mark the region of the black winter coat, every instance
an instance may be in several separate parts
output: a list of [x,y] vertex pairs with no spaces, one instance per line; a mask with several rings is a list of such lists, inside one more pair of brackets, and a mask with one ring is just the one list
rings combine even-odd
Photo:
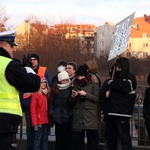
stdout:
[[131,117],[131,116],[133,112],[133,108],[135,103],[136,93],[135,95],[136,85],[137,85],[135,76],[129,71],[129,62],[127,58],[121,57],[116,60],[116,63],[119,63],[121,66],[122,67],[122,71],[118,72],[116,70],[115,74],[114,79],[109,85],[110,90],[110,94],[109,98],[110,102],[109,114],[112,115],[123,116],[127,117]]
[[68,88],[63,90],[59,90],[58,94],[56,94],[52,91],[50,95],[49,102],[49,113],[52,120],[52,122],[61,124],[71,122],[72,120],[72,107],[70,103],[69,104],[69,99],[71,95],[72,89],[72,87],[70,87]]
[[150,87],[145,90],[145,95],[143,105],[143,116],[145,119],[145,123],[146,125],[150,125]]

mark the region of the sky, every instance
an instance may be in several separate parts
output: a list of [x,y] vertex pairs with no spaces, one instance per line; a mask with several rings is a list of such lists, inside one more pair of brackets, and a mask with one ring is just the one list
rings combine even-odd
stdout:
[[36,17],[40,20],[44,22],[48,22],[48,24],[52,25],[56,23],[68,22],[78,24],[94,24],[97,26],[101,26],[105,24],[105,22],[111,22],[115,24],[119,22],[130,15],[131,14],[135,12],[135,18],[138,17],[143,17],[144,15],[145,14],[150,15],[150,4],[149,0],[0,0],[0,6],[1,6],[5,7],[6,13],[6,15],[10,18],[7,24],[11,26],[16,27],[22,24],[24,20],[25,20],[32,17],[30,16],[34,16]]

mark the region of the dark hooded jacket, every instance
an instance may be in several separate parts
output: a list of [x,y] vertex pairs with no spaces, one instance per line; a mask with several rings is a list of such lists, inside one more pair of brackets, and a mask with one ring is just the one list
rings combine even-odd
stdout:
[[136,85],[137,85],[135,75],[134,75],[130,72],[129,63],[128,59],[124,57],[123,57],[116,59],[116,64],[120,66],[121,66],[122,70],[120,71],[115,71],[115,73],[113,81],[109,83],[110,94],[109,97],[110,103],[108,113],[109,115],[122,116],[127,117],[131,117],[131,116],[133,112],[133,108],[135,103],[136,93],[135,95]]
[[143,116],[145,119],[145,123],[146,125],[150,125],[150,72],[147,79],[147,81],[149,85],[149,86],[145,91],[145,93],[143,105]]

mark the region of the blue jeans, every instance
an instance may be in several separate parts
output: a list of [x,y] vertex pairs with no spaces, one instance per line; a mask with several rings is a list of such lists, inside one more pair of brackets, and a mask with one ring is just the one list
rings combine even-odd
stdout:
[[39,126],[37,131],[35,131],[35,133],[34,148],[34,150],[48,150],[48,140],[49,128],[49,124],[43,124],[40,128]]
[[30,110],[26,110],[25,112],[26,126],[27,141],[26,146],[26,150],[33,150],[34,146],[34,141],[35,133],[33,125],[32,127],[31,117]]

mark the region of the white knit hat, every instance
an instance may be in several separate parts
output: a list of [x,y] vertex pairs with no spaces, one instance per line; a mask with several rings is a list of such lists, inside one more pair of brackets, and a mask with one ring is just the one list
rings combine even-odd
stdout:
[[59,73],[58,76],[58,80],[59,82],[66,79],[69,79],[69,76],[67,72],[65,71],[63,71]]

